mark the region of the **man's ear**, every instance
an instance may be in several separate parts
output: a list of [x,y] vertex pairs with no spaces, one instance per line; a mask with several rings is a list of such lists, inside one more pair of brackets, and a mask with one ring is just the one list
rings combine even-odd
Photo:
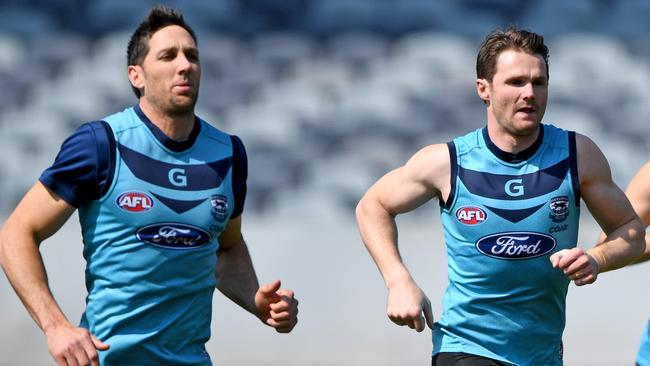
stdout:
[[477,79],[476,82],[476,88],[478,96],[483,100],[485,104],[489,104],[490,100],[490,93],[489,82],[485,79]]
[[131,84],[134,88],[142,90],[144,87],[144,79],[143,70],[141,66],[137,65],[129,65],[127,69],[128,78]]

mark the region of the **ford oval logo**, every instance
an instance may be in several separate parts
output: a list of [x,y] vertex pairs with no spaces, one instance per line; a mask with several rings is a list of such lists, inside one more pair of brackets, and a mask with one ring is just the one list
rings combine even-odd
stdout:
[[136,191],[131,191],[122,193],[116,200],[117,205],[124,210],[131,212],[140,212],[150,210],[153,206],[153,200],[149,196],[144,193]]
[[476,242],[476,246],[479,251],[484,254],[491,257],[501,259],[527,259],[542,256],[552,251],[556,246],[556,240],[551,236],[545,234],[533,232],[507,232],[489,235],[482,237]]
[[159,223],[143,227],[137,230],[136,235],[137,239],[146,243],[160,247],[178,249],[190,249],[202,246],[210,242],[212,236],[206,231],[197,227],[180,223]]

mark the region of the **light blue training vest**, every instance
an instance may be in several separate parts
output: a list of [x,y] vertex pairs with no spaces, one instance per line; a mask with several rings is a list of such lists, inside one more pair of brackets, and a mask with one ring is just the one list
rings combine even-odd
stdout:
[[448,258],[448,285],[443,301],[443,312],[433,331],[434,352],[464,352],[520,365],[562,365],[562,334],[565,324],[565,300],[569,280],[559,269],[553,269],[548,257],[557,251],[576,247],[579,221],[579,183],[577,175],[574,133],[548,125],[541,125],[540,137],[523,159],[508,159],[514,155],[499,150],[489,139],[486,127],[449,142],[452,172],[450,198],[440,207]]
[[100,353],[101,365],[210,365],[211,361],[204,347],[209,338],[218,244],[217,239],[227,223],[233,210],[232,167],[233,150],[230,136],[197,119],[201,123],[199,136],[191,147],[181,152],[171,151],[158,140],[133,109],[129,108],[105,119],[112,129],[116,143],[116,164],[111,187],[101,199],[84,204],[79,210],[87,267],[86,271],[87,305],[80,324],[110,346],[110,350]]

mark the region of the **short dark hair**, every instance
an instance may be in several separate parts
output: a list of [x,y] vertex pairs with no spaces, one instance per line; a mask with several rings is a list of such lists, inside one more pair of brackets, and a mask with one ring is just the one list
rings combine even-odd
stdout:
[[493,31],[486,37],[481,46],[478,53],[476,66],[477,78],[481,79],[485,79],[491,82],[496,71],[497,58],[503,51],[510,50],[522,51],[531,55],[541,55],[545,63],[547,80],[549,76],[548,61],[549,51],[544,42],[543,36],[529,31],[519,29],[514,26],[510,26],[505,31],[498,29]]
[[[180,10],[171,8],[164,6],[155,6],[150,11],[143,21],[138,26],[130,38],[127,49],[127,66],[134,65],[141,65],[149,50],[149,41],[155,32],[165,27],[172,25],[176,25],[185,29],[191,36],[196,43],[198,43],[195,33],[190,26],[186,23]],[[139,99],[141,95],[140,91],[136,88],[132,86],[134,92]]]

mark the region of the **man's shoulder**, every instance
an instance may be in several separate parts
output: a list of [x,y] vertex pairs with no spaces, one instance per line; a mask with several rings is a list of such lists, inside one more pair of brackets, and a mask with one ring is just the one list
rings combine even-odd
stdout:
[[127,129],[142,125],[142,124],[135,111],[134,107],[128,107],[121,111],[114,113],[102,118],[102,121],[106,122],[111,128],[114,132],[118,132]]
[[451,140],[448,144],[455,147],[458,153],[462,155],[464,153],[472,150],[483,145],[482,140],[483,128],[479,128],[458,136]]
[[201,125],[201,130],[203,135],[208,138],[215,140],[221,144],[230,145],[232,144],[232,136],[226,132],[216,127],[212,124],[203,119],[199,118]]

